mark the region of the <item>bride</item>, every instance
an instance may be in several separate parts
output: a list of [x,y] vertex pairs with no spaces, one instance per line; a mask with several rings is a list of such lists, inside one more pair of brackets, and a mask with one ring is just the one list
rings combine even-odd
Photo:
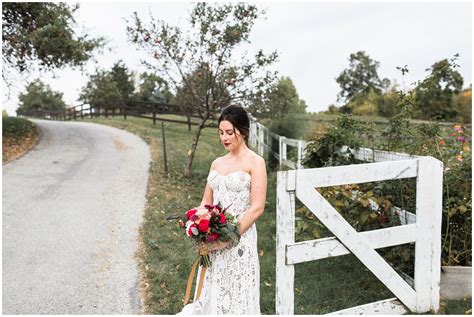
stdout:
[[205,272],[203,287],[200,296],[197,300],[195,290],[194,302],[185,306],[180,314],[230,314],[234,315],[249,314],[260,314],[260,299],[259,292],[260,276],[257,246],[257,232],[255,222],[263,214],[266,198],[266,188],[267,184],[265,160],[248,148],[249,124],[249,118],[246,112],[241,106],[231,105],[223,109],[218,121],[219,127],[220,142],[229,153],[214,160],[211,165],[201,205],[220,203],[224,207],[230,206],[227,211],[238,216],[240,227],[241,238],[239,242],[214,242],[207,245],[212,265]]

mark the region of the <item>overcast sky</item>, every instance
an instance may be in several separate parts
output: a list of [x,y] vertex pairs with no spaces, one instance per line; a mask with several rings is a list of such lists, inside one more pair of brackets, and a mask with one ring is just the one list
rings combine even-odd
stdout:
[[[315,2],[283,3],[257,2],[258,7],[266,10],[265,19],[260,19],[255,25],[250,38],[252,44],[244,46],[250,53],[262,48],[265,52],[278,51],[280,60],[273,67],[283,76],[289,76],[294,83],[301,99],[305,100],[309,111],[315,112],[327,109],[328,105],[337,103],[337,95],[340,89],[335,79],[349,64],[348,59],[350,54],[363,50],[373,59],[381,63],[377,73],[382,78],[386,77],[402,84],[402,77],[395,67],[407,65],[410,71],[404,80],[406,87],[410,87],[410,83],[423,79],[427,74],[426,69],[439,60],[452,57],[456,53],[460,54],[458,71],[463,75],[465,88],[472,84],[472,3],[465,3],[321,3]],[[145,3],[110,2],[96,3],[82,3],[76,15],[78,24],[92,34],[109,38],[108,47],[112,50],[97,56],[97,66],[108,69],[121,58],[131,70],[138,72],[146,71],[139,61],[147,56],[127,42],[125,17],[129,19],[134,11],[147,20],[149,11],[157,18],[164,20],[171,24],[186,27],[188,13],[193,5],[187,2],[169,3],[165,2]],[[78,105],[77,98],[88,77],[76,70],[55,71],[55,78],[50,74],[41,75],[42,79],[51,85],[52,89],[64,93],[64,99],[68,105]],[[15,80],[10,101],[3,97],[2,108],[7,110],[10,115],[14,115],[18,104],[17,94],[24,89],[26,83],[40,75],[31,73],[27,78]],[[92,62],[87,65],[88,72],[93,72],[95,66]]]

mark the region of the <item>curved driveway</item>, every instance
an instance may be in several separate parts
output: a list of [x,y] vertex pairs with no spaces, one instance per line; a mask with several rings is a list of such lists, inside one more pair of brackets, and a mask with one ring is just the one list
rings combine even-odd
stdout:
[[33,120],[41,129],[40,143],[23,157],[3,166],[2,243],[3,266],[2,277],[3,288],[2,292],[3,314],[139,314],[141,303],[138,292],[138,265],[134,258],[138,245],[137,240],[145,206],[150,158],[149,148],[143,140],[125,131],[92,123]]

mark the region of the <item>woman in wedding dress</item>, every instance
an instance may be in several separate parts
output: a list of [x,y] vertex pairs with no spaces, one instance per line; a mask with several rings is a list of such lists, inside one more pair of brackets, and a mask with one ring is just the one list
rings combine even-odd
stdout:
[[200,297],[196,300],[197,291],[195,291],[195,301],[185,306],[180,314],[230,314],[234,315],[251,314],[260,314],[260,296],[259,292],[260,280],[259,257],[258,259],[256,220],[263,214],[266,198],[266,188],[267,184],[265,160],[248,148],[249,118],[246,112],[240,105],[230,105],[223,110],[219,119],[219,128],[220,142],[229,153],[214,160],[211,165],[201,205],[220,203],[224,207],[228,207],[228,212],[235,214],[239,218],[241,236],[240,241],[230,242],[214,242],[208,245],[209,254],[212,264],[205,273],[202,291]]

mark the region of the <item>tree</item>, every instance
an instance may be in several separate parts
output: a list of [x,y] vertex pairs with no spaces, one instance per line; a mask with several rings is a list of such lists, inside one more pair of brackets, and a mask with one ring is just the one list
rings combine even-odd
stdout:
[[[266,71],[266,67],[270,65],[276,60],[277,56],[276,52],[266,55],[260,50],[251,61],[248,57],[248,53],[237,54],[236,50],[239,45],[245,42],[249,43],[249,36],[255,22],[262,13],[258,10],[256,6],[244,3],[220,5],[200,2],[196,4],[190,13],[190,30],[185,33],[179,28],[171,26],[160,20],[153,19],[150,23],[145,25],[136,13],[128,23],[127,30],[129,40],[148,52],[153,59],[142,62],[156,72],[169,83],[172,92],[185,91],[187,103],[200,118],[188,155],[184,170],[184,176],[189,178],[192,163],[202,129],[210,118],[214,118],[220,109],[231,102],[239,102],[247,107],[249,98],[259,91],[267,88],[274,81],[275,72]],[[194,76],[188,77],[197,70],[202,70],[198,85],[201,89],[196,89],[196,83],[190,80]]]
[[472,123],[472,87],[469,87],[458,94],[453,96],[453,100],[452,101],[453,107],[457,114],[456,120],[465,123]]
[[341,88],[341,92],[338,95],[338,100],[344,99],[347,102],[352,102],[356,100],[364,102],[363,101],[368,95],[371,90],[377,94],[381,94],[382,88],[386,87],[390,84],[388,79],[381,80],[377,73],[377,69],[379,66],[379,62],[373,60],[363,51],[359,51],[356,53],[351,54],[349,58],[350,64],[349,68],[344,70],[336,79],[336,81]]
[[44,83],[39,79],[34,80],[34,81],[27,85],[25,93],[20,93],[19,98],[20,104],[16,111],[18,115],[20,115],[32,110],[55,111],[62,111],[66,109],[66,105],[62,98],[64,93],[53,91],[49,85]]
[[140,75],[140,81],[138,89],[137,99],[142,101],[146,101],[160,103],[169,103],[173,97],[173,95],[170,91],[167,82],[157,74],[145,72]]
[[397,91],[398,87],[395,83],[394,85],[390,87],[388,91],[381,96],[378,102],[378,112],[381,116],[386,117],[391,117],[396,114],[397,110],[397,105],[396,107],[399,97],[399,95]]
[[109,73],[112,79],[115,83],[122,96],[122,101],[126,102],[130,99],[134,92],[135,88],[133,77],[133,72],[129,71],[125,64],[120,60],[114,64],[110,72]]
[[88,34],[78,35],[74,29],[75,25],[74,14],[79,5],[71,6],[65,3],[39,2],[2,2],[2,48],[3,52],[2,59],[3,63],[2,70],[4,80],[8,85],[9,81],[8,75],[9,71],[15,69],[21,73],[32,67],[37,63],[40,70],[45,70],[70,66],[74,67],[81,66],[90,58],[93,51],[104,46],[104,38],[91,38]]
[[[210,76],[207,65],[201,65],[190,74],[186,76],[186,80],[182,81],[181,85],[177,87],[175,101],[181,112],[187,116],[188,120],[190,120],[190,116],[197,111],[199,112],[200,108],[195,108],[194,95],[202,95],[206,93],[207,83],[201,79]],[[219,96],[222,101],[216,108],[217,112],[230,104],[229,92],[227,88],[227,85],[222,78],[218,83],[217,81],[213,91],[215,91],[209,98],[208,103],[212,105],[217,100],[214,100],[214,96]]]
[[258,96],[249,107],[250,111],[256,116],[260,116],[272,119],[279,119],[285,117],[286,114],[291,113],[306,113],[306,106],[305,101],[300,99],[296,89],[292,81],[289,77],[281,77],[276,84],[275,84],[262,96]]
[[79,98],[79,100],[92,106],[92,107],[99,108],[119,107],[123,106],[125,101],[121,92],[117,84],[112,76],[109,72],[102,70],[97,70],[95,74],[90,75],[89,80],[85,87],[82,88]]
[[452,119],[456,117],[456,112],[452,104],[453,96],[461,92],[463,84],[463,79],[460,73],[454,69],[459,66],[455,62],[459,55],[457,53],[450,61],[444,59],[432,65],[427,71],[431,71],[430,75],[426,78],[415,88],[416,102],[416,113],[419,118],[426,119],[430,119],[436,116],[442,119]]

